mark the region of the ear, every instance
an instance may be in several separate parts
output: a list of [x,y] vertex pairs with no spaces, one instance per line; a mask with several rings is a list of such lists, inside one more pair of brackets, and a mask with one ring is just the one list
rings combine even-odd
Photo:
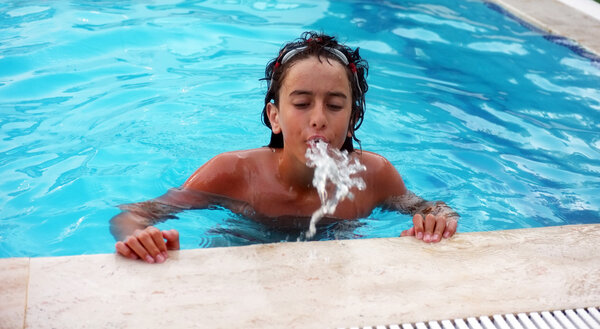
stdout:
[[271,125],[272,133],[277,134],[281,133],[281,126],[279,122],[279,111],[276,105],[274,104],[269,102],[267,105],[267,114]]

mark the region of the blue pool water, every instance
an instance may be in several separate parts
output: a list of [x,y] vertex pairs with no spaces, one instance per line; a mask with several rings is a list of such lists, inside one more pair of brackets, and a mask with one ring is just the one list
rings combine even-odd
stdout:
[[[268,143],[269,131],[259,122],[265,83],[260,81],[266,65],[284,42],[298,37],[303,30],[320,30],[334,34],[354,47],[358,46],[371,66],[365,122],[357,134],[364,149],[377,152],[391,160],[412,190],[425,198],[445,200],[462,215],[459,231],[465,232],[600,222],[600,66],[597,59],[582,56],[571,48],[531,29],[482,1],[425,0],[421,1],[285,1],[193,1],[113,2],[75,1],[17,1],[0,4],[0,257],[68,255],[112,252],[114,241],[108,230],[108,220],[118,212],[117,205],[156,197],[172,187],[181,185],[194,170],[219,152],[263,146]],[[178,219],[159,224],[163,228],[180,229],[184,248],[236,245],[296,239],[295,234],[270,230],[220,208],[183,212]],[[384,237],[395,236],[410,226],[410,217],[378,210],[355,225],[338,225],[321,232],[319,239]]]

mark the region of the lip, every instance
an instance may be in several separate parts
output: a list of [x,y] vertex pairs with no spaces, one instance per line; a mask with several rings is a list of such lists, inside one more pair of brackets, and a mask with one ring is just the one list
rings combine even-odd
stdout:
[[307,139],[307,144],[312,144],[320,142],[323,142],[328,144],[329,142],[327,138],[321,135],[314,135]]

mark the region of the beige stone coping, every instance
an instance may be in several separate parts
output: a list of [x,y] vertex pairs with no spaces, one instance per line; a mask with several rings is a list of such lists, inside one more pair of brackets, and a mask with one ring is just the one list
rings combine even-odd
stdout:
[[166,263],[153,265],[125,259],[112,254],[64,257],[0,259],[1,291],[0,328],[61,328],[334,328],[462,318],[471,316],[600,306],[600,224],[592,224],[490,232],[463,233],[437,244],[427,244],[412,238],[395,238],[264,244],[240,247],[172,251]]
[[561,1],[555,0],[485,0],[498,4],[516,16],[551,34],[563,36],[576,42],[584,48],[600,57],[600,39],[599,35],[600,27],[600,19],[597,18],[597,10],[593,11],[589,11],[589,7],[600,8],[600,4],[596,3],[591,0],[585,1],[585,6],[571,1],[571,5],[568,5]]
[[0,329],[11,328],[23,328],[24,324],[24,319],[26,306],[30,259],[28,258],[14,258],[10,259],[0,259]]

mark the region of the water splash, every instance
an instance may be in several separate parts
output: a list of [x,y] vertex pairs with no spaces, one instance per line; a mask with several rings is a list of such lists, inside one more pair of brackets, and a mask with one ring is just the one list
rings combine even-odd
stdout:
[[327,143],[317,141],[311,143],[306,152],[307,166],[315,168],[313,180],[313,186],[317,189],[321,203],[321,207],[312,214],[309,229],[305,237],[312,238],[316,232],[316,223],[326,215],[333,215],[339,202],[347,198],[353,199],[354,195],[350,190],[353,186],[361,190],[365,189],[366,185],[364,181],[361,177],[350,177],[366,170],[364,165],[360,163],[356,157],[350,158],[347,151],[342,151],[331,148]]

